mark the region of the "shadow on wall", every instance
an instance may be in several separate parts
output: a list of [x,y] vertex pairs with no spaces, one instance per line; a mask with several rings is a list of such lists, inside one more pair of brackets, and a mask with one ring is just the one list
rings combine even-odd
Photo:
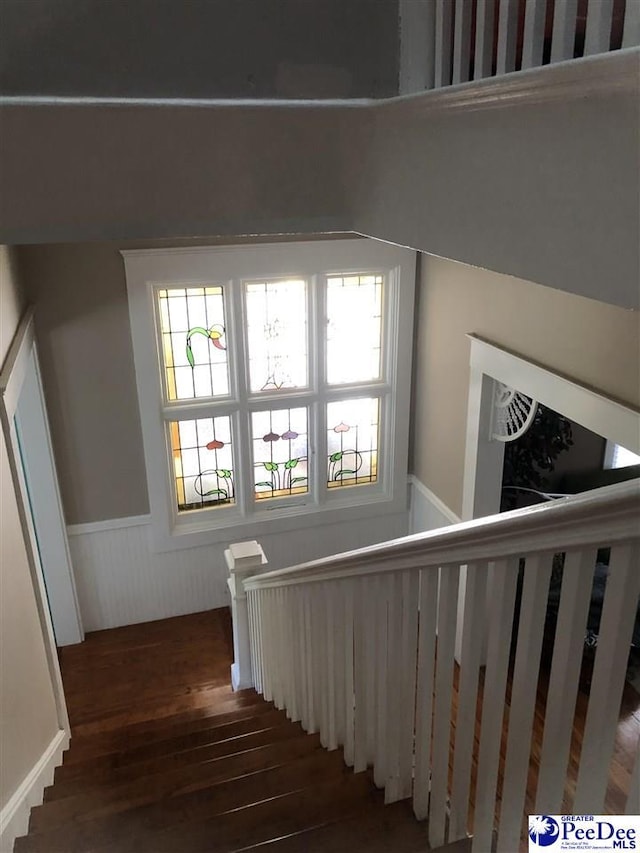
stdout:
[[27,13],[24,0],[2,0],[3,54],[0,60],[0,92],[12,95],[57,95],[225,98],[293,97],[298,98],[387,97],[398,92],[398,4],[396,0],[214,0],[191,0],[182,4],[171,0],[130,0],[126,3],[98,0],[29,0]]

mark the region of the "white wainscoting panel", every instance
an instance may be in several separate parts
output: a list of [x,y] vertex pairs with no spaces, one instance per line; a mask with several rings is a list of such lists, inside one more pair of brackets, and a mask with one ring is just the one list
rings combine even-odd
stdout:
[[69,736],[65,730],[59,730],[31,770],[0,812],[0,853],[8,853],[13,850],[15,838],[27,834],[31,809],[43,802],[44,789],[53,782],[55,768],[62,763],[64,751],[69,747]]
[[409,534],[417,533],[438,528],[461,522],[460,518],[414,475],[409,475],[409,484],[410,507],[409,514]]
[[[67,528],[83,624],[86,632],[185,614],[230,605],[224,550],[235,540],[232,533],[229,540],[218,545],[155,553],[150,546],[151,525],[148,516],[121,519]],[[296,530],[281,534],[259,535],[269,563],[269,569],[277,569],[406,535],[408,524],[407,511],[360,521]]]

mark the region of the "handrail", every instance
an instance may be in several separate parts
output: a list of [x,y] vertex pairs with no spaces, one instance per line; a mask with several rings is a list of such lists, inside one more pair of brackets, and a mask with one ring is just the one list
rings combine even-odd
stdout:
[[339,577],[346,577],[401,571],[411,568],[481,559],[494,559],[518,555],[532,547],[539,551],[549,550],[561,544],[564,549],[574,546],[600,545],[605,541],[609,545],[626,541],[637,535],[640,522],[640,478],[592,490],[562,501],[542,504],[452,525],[446,528],[407,536],[363,548],[250,577],[245,580],[245,589],[267,588]]
[[[245,581],[252,680],[256,689],[310,733],[318,730],[323,747],[344,749],[344,761],[358,773],[372,766],[375,784],[385,790],[385,803],[411,797],[415,817],[428,820],[428,839],[432,849],[472,834],[472,853],[514,853],[526,839],[522,823],[533,806],[537,814],[561,814],[567,789],[573,814],[601,814],[605,811],[629,646],[632,640],[640,591],[640,478],[562,500],[460,524],[253,577]],[[576,715],[585,632],[595,604],[598,611],[598,636],[585,721]],[[577,769],[571,758],[571,742],[576,730],[583,741]],[[543,732],[534,728],[539,696],[545,695]],[[605,580],[603,597],[593,599],[594,575]],[[548,605],[551,589],[560,598],[552,611]],[[632,797],[627,799],[627,811],[637,810]],[[538,772],[530,785],[531,763]]]

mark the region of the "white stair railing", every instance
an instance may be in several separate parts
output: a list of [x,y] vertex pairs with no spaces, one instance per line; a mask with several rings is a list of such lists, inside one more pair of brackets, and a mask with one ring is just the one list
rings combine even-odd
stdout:
[[624,0],[616,5],[613,0],[588,0],[585,18],[580,14],[583,7],[573,0],[525,0],[524,4],[516,0],[399,0],[401,54],[400,59],[400,93],[405,94],[503,75],[508,73],[640,45],[640,3],[636,0]]
[[[497,832],[497,851],[513,853],[525,836],[527,777],[532,760],[531,739],[553,554],[565,553],[538,776],[536,812],[561,814],[597,548],[610,547],[609,567],[572,813],[602,814],[626,668],[640,589],[639,542],[640,481],[636,480],[557,502],[457,525],[246,579],[255,688],[310,732],[318,732],[325,748],[343,747],[346,763],[359,772],[371,765],[377,786],[385,788],[385,802],[412,797],[416,817],[428,820],[429,843],[434,847],[471,834],[475,853],[490,852],[493,834]],[[479,749],[473,750],[488,589],[490,593],[486,666],[483,679]],[[454,655],[459,589],[465,586],[461,657],[458,670]],[[508,679],[511,685],[504,764],[501,755]],[[637,797],[637,767],[629,796]],[[628,802],[627,812],[639,812],[640,804]],[[514,619],[520,575],[519,618]],[[476,772],[475,797],[471,796],[474,764]]]

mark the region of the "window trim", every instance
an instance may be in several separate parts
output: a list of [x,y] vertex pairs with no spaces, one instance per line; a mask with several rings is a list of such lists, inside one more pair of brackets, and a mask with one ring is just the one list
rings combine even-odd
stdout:
[[[406,510],[406,489],[415,272],[415,252],[367,238],[227,246],[122,250],[125,265],[133,348],[149,496],[153,549],[165,551],[343,521],[353,521]],[[388,280],[383,311],[384,358],[380,380],[343,387],[328,386],[327,391],[317,387],[314,363],[310,364],[308,389],[291,389],[271,397],[268,392],[251,399],[226,398],[215,405],[240,406],[239,417],[271,399],[273,408],[293,406],[306,397],[311,407],[341,396],[361,396],[368,391],[386,401],[380,408],[380,440],[382,449],[378,461],[378,482],[373,486],[359,486],[356,501],[352,489],[333,490],[323,502],[266,506],[247,514],[254,501],[250,497],[243,506],[198,511],[189,520],[178,519],[173,506],[174,488],[167,459],[171,457],[165,425],[171,414],[190,412],[193,417],[209,417],[212,411],[211,399],[165,403],[163,369],[157,355],[158,326],[154,294],[155,288],[229,283],[233,280],[302,275],[313,278],[310,290],[309,349],[311,360],[324,360],[324,340],[317,333],[325,307],[317,288],[319,275],[374,270],[383,272]],[[236,342],[244,319],[240,288],[231,287],[225,302],[225,321]],[[230,358],[230,392],[238,394],[238,372],[246,367],[245,352],[240,363]],[[317,475],[321,469],[323,437],[318,435],[314,466]],[[248,447],[236,447],[233,452],[246,454]],[[312,485],[308,496],[318,496],[318,489]],[[210,512],[222,514],[215,519]]]

